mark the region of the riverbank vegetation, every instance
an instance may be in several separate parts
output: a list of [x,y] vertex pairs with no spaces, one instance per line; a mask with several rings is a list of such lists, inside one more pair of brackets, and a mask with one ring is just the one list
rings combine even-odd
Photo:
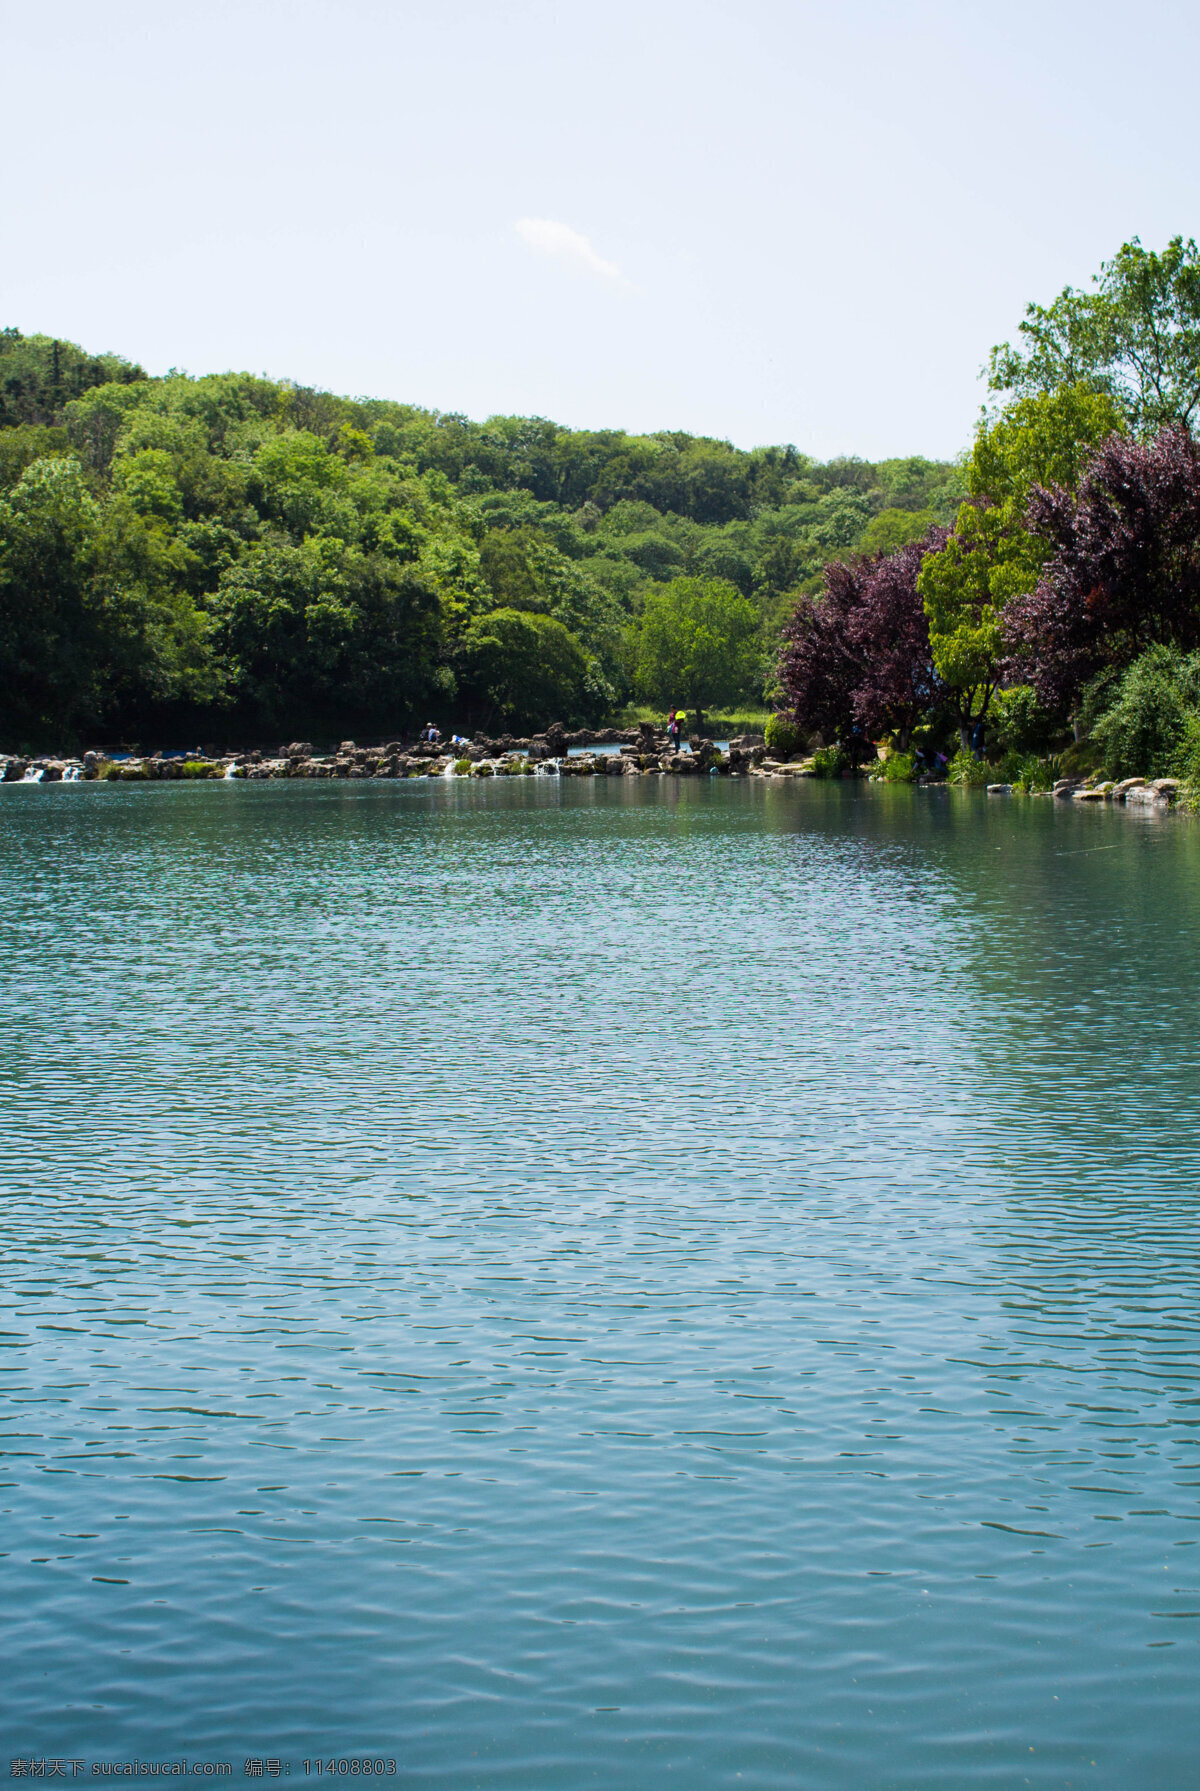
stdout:
[[0,334],[0,674],[6,692],[0,746],[15,750],[103,743],[393,735],[433,720],[450,732],[600,722],[631,704],[758,707],[774,680],[780,628],[799,591],[815,588],[830,556],[892,549],[953,518],[964,490],[958,467],[920,459],[814,462],[789,446],[742,452],[723,442],[670,431],[648,436],[567,429],[541,418],[499,417],[480,423],[383,399],[349,399],[247,374],[149,378],[138,365],[11,329]]
[[1135,239],[1104,264],[1091,289],[1028,308],[1016,342],[991,351],[988,407],[963,462],[812,460],[788,446],[744,450],[689,434],[570,430],[541,418],[495,417],[481,423],[384,399],[351,399],[246,374],[149,378],[139,365],[48,338],[0,331],[0,748],[22,751],[100,743],[404,736],[431,718],[449,733],[598,725],[675,706],[744,715],[774,704],[770,749],[782,758],[808,751],[824,775],[885,760],[889,780],[931,775],[1036,788],[1059,771],[1189,777],[1200,768],[1200,256],[1190,240],[1150,253]]
[[964,468],[964,497],[948,527],[931,524],[920,540],[875,553],[859,551],[827,566],[817,589],[800,597],[785,625],[780,680],[790,727],[858,765],[873,759],[882,740],[889,778],[941,775],[966,783],[1002,780],[1021,788],[1048,787],[1057,772],[1179,777],[1200,785],[1200,344],[1200,252],[1177,238],[1159,255],[1134,240],[1103,266],[1089,293],[1067,289],[1048,307],[1029,305],[1017,344],[993,349],[988,368],[992,399]]

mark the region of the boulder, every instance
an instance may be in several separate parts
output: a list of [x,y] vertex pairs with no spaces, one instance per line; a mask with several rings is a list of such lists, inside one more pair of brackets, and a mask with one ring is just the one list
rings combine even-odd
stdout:
[[1007,783],[1000,782],[987,785],[987,795],[1007,795],[1012,793],[1012,785]]

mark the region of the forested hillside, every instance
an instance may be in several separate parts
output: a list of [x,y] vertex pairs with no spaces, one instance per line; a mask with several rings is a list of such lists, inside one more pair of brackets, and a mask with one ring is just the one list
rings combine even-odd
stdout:
[[709,702],[761,701],[772,689],[783,621],[832,558],[898,547],[953,519],[965,491],[957,467],[920,459],[815,462],[787,446],[741,451],[722,441],[669,432],[645,436],[568,429],[541,418],[497,417],[481,423],[384,399],[352,399],[243,374],[149,378],[138,365],[9,329],[0,336],[0,746],[19,748],[127,738],[150,740],[390,733],[431,718],[460,727],[600,721],[634,698],[684,701],[687,681]]

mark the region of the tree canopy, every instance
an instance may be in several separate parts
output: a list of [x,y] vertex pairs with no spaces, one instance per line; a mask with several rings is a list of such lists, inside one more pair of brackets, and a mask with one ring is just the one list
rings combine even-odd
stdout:
[[1019,327],[1020,345],[1000,344],[991,351],[988,382],[992,391],[1021,398],[1081,384],[1111,397],[1136,433],[1145,435],[1171,423],[1192,429],[1200,416],[1200,253],[1194,240],[1176,236],[1161,253],[1145,250],[1137,236],[1122,246],[1093,279],[1093,292],[1067,286],[1048,307],[1031,302]]
[[482,422],[383,399],[354,399],[241,373],[150,378],[134,363],[13,330],[0,333],[0,675],[13,695],[0,720],[0,746],[133,737],[245,740],[273,733],[325,737],[399,730],[432,716],[453,726],[494,714],[545,722],[537,704],[596,719],[632,698],[643,646],[654,637],[663,593],[685,580],[736,598],[728,666],[710,656],[701,694],[676,684],[664,701],[719,701],[724,690],[761,701],[785,611],[799,590],[815,587],[827,559],[852,553],[878,518],[888,541],[952,515],[965,490],[957,467],[922,459],[816,462],[788,445],[747,450],[675,430],[646,435],[567,429],[544,418],[494,417]]

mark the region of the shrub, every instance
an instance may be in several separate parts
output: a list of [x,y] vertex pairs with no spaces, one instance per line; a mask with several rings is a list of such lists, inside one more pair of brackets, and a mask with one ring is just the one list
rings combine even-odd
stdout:
[[947,773],[948,781],[962,786],[979,787],[993,781],[993,771],[984,760],[978,759],[969,751],[960,750],[951,761]]
[[470,774],[472,762],[467,758],[456,760],[453,767],[455,775],[460,776],[465,776]]
[[221,768],[208,761],[189,761],[183,763],[180,775],[184,778],[206,779],[220,777],[222,773]]
[[1039,757],[1033,754],[1008,756],[1002,769],[1003,780],[1010,782],[1015,790],[1027,794],[1050,789],[1061,770],[1061,761],[1053,757]]
[[1110,699],[1092,724],[1092,735],[1103,756],[1105,766],[1114,777],[1170,775],[1200,708],[1200,652],[1184,657],[1176,649],[1155,644],[1133,662],[1107,694]]
[[1177,751],[1172,773],[1179,777],[1184,787],[1181,793],[1180,806],[1194,813],[1200,810],[1200,713],[1194,713],[1189,719],[1183,739]]
[[841,748],[835,746],[818,749],[813,756],[813,775],[818,778],[831,779],[840,777],[845,769],[849,769],[849,759]]
[[1028,685],[1018,685],[996,692],[992,702],[991,721],[1001,750],[1027,756],[1046,751],[1063,734],[1059,719],[1042,705],[1032,687]]
[[884,762],[882,770],[883,780],[890,783],[906,783],[914,781],[916,774],[916,762],[913,754],[892,752]]
[[764,727],[764,738],[768,750],[774,757],[787,760],[802,749],[806,742],[794,720],[789,715],[777,713],[769,717]]

